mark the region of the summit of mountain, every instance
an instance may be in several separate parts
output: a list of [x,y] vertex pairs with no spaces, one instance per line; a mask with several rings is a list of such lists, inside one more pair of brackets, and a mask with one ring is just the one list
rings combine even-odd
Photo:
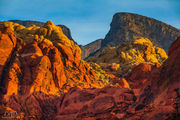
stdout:
[[123,12],[119,12],[114,15],[112,21],[110,25],[110,29],[109,31],[103,40],[101,45],[102,47],[109,46],[115,46],[119,45],[124,42],[132,41],[138,39],[142,37],[150,39],[153,44],[157,44],[155,45],[162,47],[167,53],[168,49],[174,40],[177,39],[178,36],[180,36],[180,30],[172,26],[158,20],[148,17],[132,13]]

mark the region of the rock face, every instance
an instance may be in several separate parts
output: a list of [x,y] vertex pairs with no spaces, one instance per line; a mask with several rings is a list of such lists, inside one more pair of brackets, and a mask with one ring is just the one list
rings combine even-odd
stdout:
[[[119,75],[122,74],[123,76],[135,66],[141,63],[148,62],[146,63],[155,64],[160,64],[164,62],[167,58],[166,52],[161,48],[154,46],[150,40],[146,38],[141,38],[134,41],[130,41],[126,43],[122,43],[120,46],[114,47],[105,48],[100,51],[99,51],[94,55],[85,59],[89,62],[94,62],[100,64],[105,71],[108,67],[112,70],[110,71],[117,71]],[[112,68],[116,66],[119,68],[114,69]],[[121,71],[119,70],[120,68],[121,70]],[[118,66],[119,64],[119,67]],[[109,67],[110,66],[112,67]]]
[[115,46],[119,45],[124,42],[135,40],[140,38],[143,37],[150,39],[152,42],[158,45],[163,48],[167,52],[170,45],[179,35],[180,37],[180,30],[177,29],[171,26],[157,20],[143,16],[135,14],[129,13],[116,13],[113,17],[110,30],[102,42],[102,47],[109,46]]
[[122,118],[124,115],[125,117],[124,111],[128,110],[128,106],[134,103],[133,98],[134,95],[132,91],[128,89],[115,87],[105,87],[107,88],[97,89],[90,89],[82,90],[73,88],[66,94],[65,95],[60,108],[57,109],[57,114],[54,119],[65,120],[76,119],[81,120],[85,120],[90,119],[94,120],[99,119],[104,119],[106,120]]
[[[36,21],[32,21],[28,20],[30,21],[15,20],[9,20],[15,23],[17,23],[26,27],[31,27],[29,26],[35,25],[41,27],[43,27],[45,23],[43,22]],[[63,32],[68,38],[69,39],[74,41],[71,35],[71,32],[69,28],[64,25],[57,25],[60,26]]]
[[126,76],[126,80],[127,78],[129,85],[130,83],[131,88],[136,89],[140,89],[142,86],[143,85],[148,81],[148,77],[150,73],[154,70],[159,68],[160,66],[160,64],[156,64],[154,65],[147,63],[140,63],[139,65],[135,66],[132,70],[129,75]]
[[80,46],[81,50],[81,57],[84,59],[90,56],[92,56],[90,55],[98,51],[101,47],[101,43],[103,39],[99,39],[91,43],[84,46]]
[[3,75],[3,72],[5,72],[4,69],[6,69],[5,66],[8,66],[9,61],[11,61],[11,56],[12,58],[11,54],[15,51],[13,51],[16,45],[16,40],[17,42],[16,38],[13,33],[10,29],[5,29],[2,27],[0,27],[0,54],[1,52],[0,61],[0,75],[2,79]]

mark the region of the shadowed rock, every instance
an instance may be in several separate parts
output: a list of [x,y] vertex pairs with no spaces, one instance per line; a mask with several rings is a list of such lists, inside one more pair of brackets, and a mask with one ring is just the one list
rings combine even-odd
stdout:
[[106,36],[102,42],[102,47],[109,46],[116,46],[121,44],[121,43],[130,41],[138,39],[142,37],[144,37],[150,39],[154,44],[158,45],[163,48],[167,52],[172,42],[179,36],[180,36],[180,30],[173,27],[160,21],[156,20],[152,18],[146,17],[144,16],[131,13],[123,13],[119,12],[121,13],[116,13],[113,17],[113,19],[111,23],[111,27],[109,32],[108,32]]

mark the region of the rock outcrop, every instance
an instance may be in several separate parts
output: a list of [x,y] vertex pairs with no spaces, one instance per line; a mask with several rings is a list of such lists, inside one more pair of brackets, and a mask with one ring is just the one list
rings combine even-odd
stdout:
[[101,47],[101,43],[103,39],[99,39],[97,40],[92,42],[84,46],[80,45],[81,51],[81,57],[84,59],[90,56],[98,51]]
[[[131,41],[126,43],[122,43],[120,46],[114,47],[105,48],[100,51],[99,51],[94,55],[85,59],[89,62],[94,62],[99,64],[103,69],[107,71],[108,69],[106,68],[110,68],[110,71],[117,71],[120,76],[121,73],[124,77],[134,66],[136,66],[141,63],[145,63],[156,64],[160,64],[164,62],[167,58],[166,52],[161,48],[154,46],[150,40],[146,38],[141,38],[134,41]],[[112,68],[114,67],[115,69]],[[116,69],[115,67],[116,65]]]
[[170,45],[179,35],[180,37],[180,30],[173,27],[157,20],[147,17],[135,14],[129,13],[116,13],[113,17],[113,19],[111,23],[111,27],[110,30],[102,42],[102,47],[108,46],[108,47],[112,46],[116,46],[121,44],[121,43],[130,41],[138,39],[142,37],[150,39],[153,43],[154,44],[156,44],[163,48],[167,52]]
[[147,81],[148,83],[148,78],[150,73],[156,69],[158,69],[160,66],[160,64],[156,64],[154,65],[147,63],[140,63],[140,64],[132,68],[132,72],[131,70],[130,74],[127,75],[126,78],[128,80],[128,84],[129,83],[131,88],[136,89],[140,89]]

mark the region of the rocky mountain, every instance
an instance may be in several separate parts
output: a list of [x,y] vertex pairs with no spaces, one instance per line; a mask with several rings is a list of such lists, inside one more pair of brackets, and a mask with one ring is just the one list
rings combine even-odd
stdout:
[[169,47],[174,40],[180,35],[180,30],[173,27],[155,19],[131,13],[116,13],[113,17],[111,24],[110,30],[102,42],[102,47],[107,46],[115,46],[119,45],[124,42],[130,41],[138,39],[142,37],[150,39],[153,43],[158,45],[163,48],[167,52]]
[[96,40],[84,46],[80,45],[81,51],[81,57],[84,59],[91,55],[91,54],[96,52],[97,51],[101,48],[101,43],[103,39],[100,39]]
[[[44,22],[34,21],[29,20],[25,21],[19,20],[9,20],[15,23],[17,23],[26,27],[30,27],[31,25],[35,25],[41,27],[43,27],[45,23]],[[71,31],[70,30],[67,26],[63,25],[57,25],[60,26],[63,32],[68,38],[69,39],[74,41],[71,35]]]

